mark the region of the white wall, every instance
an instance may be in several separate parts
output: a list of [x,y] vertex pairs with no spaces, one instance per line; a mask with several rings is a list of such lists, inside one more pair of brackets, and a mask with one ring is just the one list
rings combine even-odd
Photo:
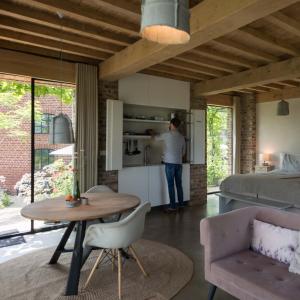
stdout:
[[265,103],[261,103],[257,104],[257,145],[258,153],[270,153],[274,164],[278,166],[278,156],[280,152],[285,152],[295,154],[300,154],[300,99],[287,100],[290,104],[290,115],[286,116],[277,116],[276,113],[277,105],[278,101]]

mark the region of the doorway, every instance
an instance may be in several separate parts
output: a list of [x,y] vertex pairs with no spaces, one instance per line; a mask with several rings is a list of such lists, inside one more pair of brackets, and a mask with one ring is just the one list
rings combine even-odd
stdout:
[[232,139],[233,135],[232,118],[232,108],[228,107],[215,106],[209,105],[207,108],[207,179],[208,193],[219,191],[219,187],[222,180],[228,176],[232,174],[232,153],[233,155],[232,146],[233,144]]

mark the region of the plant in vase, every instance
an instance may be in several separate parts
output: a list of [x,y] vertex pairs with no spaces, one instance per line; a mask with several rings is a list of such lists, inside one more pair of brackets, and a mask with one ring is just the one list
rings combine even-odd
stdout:
[[80,200],[80,195],[79,184],[77,175],[78,171],[78,169],[74,168],[72,169],[73,175],[73,186],[72,193],[73,194],[69,193],[65,196],[66,204],[69,207],[74,207],[79,204]]

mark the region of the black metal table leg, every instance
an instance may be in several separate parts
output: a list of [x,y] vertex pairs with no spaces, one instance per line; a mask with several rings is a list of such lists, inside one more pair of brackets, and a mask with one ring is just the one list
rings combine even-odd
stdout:
[[52,257],[49,262],[49,264],[56,264],[62,252],[64,252],[65,248],[64,248],[67,241],[68,240],[71,233],[76,223],[77,222],[70,222],[63,235]]
[[81,267],[83,267],[83,265],[84,265],[86,261],[93,249],[93,247],[87,246],[83,249],[82,262]]
[[71,262],[65,294],[66,296],[71,295],[77,295],[78,293],[78,285],[80,277],[80,272],[82,264],[83,247],[82,247],[85,234],[86,226],[86,221],[79,221],[78,224],[75,242],[74,247],[74,249]]

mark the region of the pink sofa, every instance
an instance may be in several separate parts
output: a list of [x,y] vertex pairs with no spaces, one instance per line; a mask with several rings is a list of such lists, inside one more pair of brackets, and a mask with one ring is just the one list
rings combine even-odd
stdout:
[[300,230],[300,215],[286,212],[270,208],[254,206],[240,209],[220,215],[203,219],[200,224],[201,238],[201,243],[204,247],[205,265],[205,279],[211,284],[209,292],[208,299],[212,300],[217,287],[222,289],[241,300],[300,300],[300,275],[293,274],[288,271],[288,265],[276,261],[267,257],[254,252],[250,250],[251,230],[252,219],[256,219],[283,227],[296,230]]

